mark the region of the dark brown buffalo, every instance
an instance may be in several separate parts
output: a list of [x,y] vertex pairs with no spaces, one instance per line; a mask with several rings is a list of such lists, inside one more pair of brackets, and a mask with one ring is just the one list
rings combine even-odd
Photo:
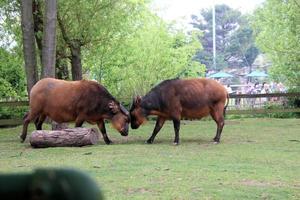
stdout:
[[67,81],[50,78],[45,78],[35,84],[30,93],[30,109],[28,114],[24,116],[23,131],[21,136],[22,142],[25,140],[27,133],[27,128],[29,123],[34,120],[37,130],[42,130],[42,125],[46,117],[48,117],[59,123],[75,121],[75,126],[80,127],[86,121],[93,124],[97,124],[102,134],[106,144],[110,144],[111,142],[106,133],[104,119],[111,120],[114,128],[118,130],[123,136],[127,136],[128,134],[129,113],[104,87],[96,82],[87,80],[75,81]]
[[[157,115],[156,125],[150,138],[146,142],[150,144],[153,143],[155,137],[160,130],[166,120],[169,119],[173,120],[175,135],[174,144],[179,144],[179,137],[180,121],[182,118],[191,119],[200,119],[210,114],[217,124],[217,132],[214,141],[218,143],[220,140],[221,133],[224,125],[224,116],[226,108],[228,104],[228,94],[226,90],[222,85],[215,81],[210,79],[200,79],[173,79],[164,81],[155,87],[147,94],[143,97],[136,97],[133,102],[130,110],[131,122],[131,128],[136,129],[146,121],[148,115]],[[227,100],[227,104],[225,105],[226,100]]]

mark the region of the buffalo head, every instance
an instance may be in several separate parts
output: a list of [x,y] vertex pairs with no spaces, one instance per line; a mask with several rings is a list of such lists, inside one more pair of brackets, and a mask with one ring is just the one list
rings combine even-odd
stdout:
[[110,102],[109,102],[108,106],[113,115],[111,119],[112,124],[115,129],[119,131],[122,136],[127,136],[128,134],[128,128],[130,120],[130,116],[128,111],[119,103],[112,101]]
[[141,106],[141,102],[142,98],[139,96],[138,96],[133,99],[132,105],[130,109],[131,129],[136,129],[147,120],[146,116],[145,111]]

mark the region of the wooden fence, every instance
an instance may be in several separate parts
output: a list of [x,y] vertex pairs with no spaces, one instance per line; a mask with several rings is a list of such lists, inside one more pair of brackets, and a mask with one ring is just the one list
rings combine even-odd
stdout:
[[[231,114],[240,115],[249,114],[253,115],[258,114],[281,113],[300,113],[300,107],[295,107],[288,105],[288,98],[298,98],[300,102],[300,93],[272,93],[268,94],[230,94],[229,105],[226,114],[230,115]],[[29,103],[28,101],[0,101],[0,107],[11,107],[9,108],[15,107],[24,106],[28,107]],[[16,119],[0,119],[0,127],[3,126],[18,125],[22,124],[22,118]],[[126,102],[130,101],[132,98],[120,98],[121,101]]]
[[292,105],[289,105],[289,99],[296,98],[300,99],[300,93],[271,93],[267,94],[234,94],[230,95],[229,105],[226,114],[234,114],[238,115],[245,114],[254,114],[252,115],[258,114],[279,113],[296,112],[300,112],[300,107],[296,107]]

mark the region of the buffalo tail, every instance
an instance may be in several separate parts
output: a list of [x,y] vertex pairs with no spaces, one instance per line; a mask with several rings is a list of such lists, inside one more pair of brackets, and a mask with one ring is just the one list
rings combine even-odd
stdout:
[[226,110],[228,106],[229,102],[229,93],[227,93],[227,101],[223,111],[224,118],[226,115]]

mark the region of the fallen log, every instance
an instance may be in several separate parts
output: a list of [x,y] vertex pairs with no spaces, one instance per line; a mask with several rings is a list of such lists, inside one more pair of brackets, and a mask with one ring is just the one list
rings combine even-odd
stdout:
[[35,148],[56,147],[79,147],[87,145],[91,145],[96,144],[99,140],[99,132],[94,128],[71,128],[73,129],[53,130],[55,131],[45,130],[39,130],[33,131],[30,137],[30,142],[31,146]]

